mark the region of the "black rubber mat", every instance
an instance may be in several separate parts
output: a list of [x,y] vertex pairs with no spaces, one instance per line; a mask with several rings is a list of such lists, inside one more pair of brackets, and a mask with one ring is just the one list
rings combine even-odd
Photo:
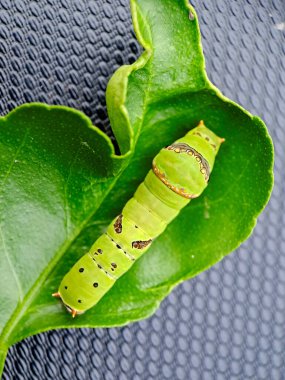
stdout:
[[[208,73],[211,79],[225,95],[237,101],[254,114],[260,115],[267,124],[275,144],[275,186],[270,203],[260,218],[252,236],[243,246],[216,266],[192,280],[182,284],[170,294],[152,318],[123,328],[66,330],[49,332],[27,339],[11,348],[7,357],[3,379],[92,379],[147,380],[151,379],[220,380],[238,379],[275,380],[285,379],[285,148],[285,0],[192,0],[199,16]],[[21,103],[35,101],[68,105],[81,110],[91,117],[94,123],[110,134],[105,105],[105,90],[108,79],[119,65],[134,62],[141,50],[133,34],[128,0],[0,0],[0,110],[1,116]]]

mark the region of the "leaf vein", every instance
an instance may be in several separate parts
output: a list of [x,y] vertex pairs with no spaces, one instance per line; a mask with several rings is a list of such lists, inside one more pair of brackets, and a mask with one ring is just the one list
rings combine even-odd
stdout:
[[22,286],[17,273],[15,269],[9,254],[7,248],[5,241],[5,240],[1,224],[0,227],[0,235],[4,252],[6,258],[10,269],[15,280],[16,285],[17,285],[19,296],[20,301],[22,301],[24,297],[23,293],[24,294]]

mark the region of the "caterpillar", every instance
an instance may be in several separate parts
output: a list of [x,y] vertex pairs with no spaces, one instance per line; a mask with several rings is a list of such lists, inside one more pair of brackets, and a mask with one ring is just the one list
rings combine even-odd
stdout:
[[199,196],[207,186],[214,164],[215,158],[224,139],[217,136],[200,121],[199,125],[184,136],[160,151],[153,160],[152,168],[148,173],[143,183],[139,185],[133,197],[125,205],[120,215],[115,218],[108,227],[105,233],[98,238],[87,253],[79,259],[62,280],[58,290],[53,296],[60,298],[63,304],[73,317],[84,312],[94,306],[115,283],[150,247],[154,239],[162,233],[168,225],[191,200]]

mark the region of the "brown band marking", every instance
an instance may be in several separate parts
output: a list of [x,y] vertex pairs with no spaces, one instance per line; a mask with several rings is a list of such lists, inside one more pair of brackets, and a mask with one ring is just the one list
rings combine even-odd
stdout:
[[176,193],[181,196],[188,199],[193,199],[198,197],[200,195],[190,194],[192,193],[187,193],[184,188],[179,188],[173,185],[166,179],[165,174],[166,173],[162,173],[153,163],[153,171],[155,174],[168,188]]
[[117,234],[120,234],[122,231],[122,222],[123,216],[121,213],[116,220],[113,226],[114,226],[114,229]]
[[192,147],[185,143],[175,143],[164,149],[171,150],[172,150],[177,153],[184,153],[184,152],[191,156],[195,157],[196,161],[199,163],[200,167],[200,171],[204,176],[206,181],[208,181],[210,174],[210,168],[208,163],[206,159],[196,150]]
[[133,241],[132,244],[132,248],[141,249],[145,248],[146,247],[150,244],[151,244],[152,240],[153,239],[150,239],[146,241],[137,240],[139,241]]

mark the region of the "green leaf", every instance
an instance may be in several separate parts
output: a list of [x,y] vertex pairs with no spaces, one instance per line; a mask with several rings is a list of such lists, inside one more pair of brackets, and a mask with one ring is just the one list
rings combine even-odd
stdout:
[[[133,65],[121,67],[110,80],[107,91],[108,112],[113,130],[123,156],[116,156],[109,139],[91,124],[90,120],[79,112],[63,107],[55,107],[37,104],[24,105],[0,120],[0,293],[2,310],[0,318],[2,366],[8,346],[30,335],[50,329],[69,327],[117,326],[149,316],[174,286],[210,267],[236,248],[249,236],[259,215],[269,198],[273,182],[273,147],[264,123],[221,94],[209,81],[206,75],[196,14],[187,1],[165,0],[131,0],[131,6],[134,26],[138,39],[146,51]],[[197,125],[201,119],[215,132],[226,139],[218,155],[210,183],[203,195],[190,203],[155,242],[146,254],[120,279],[106,296],[92,309],[74,320],[50,294],[57,290],[62,277],[103,231],[133,194],[151,166],[152,159],[163,146],[172,142]]]

